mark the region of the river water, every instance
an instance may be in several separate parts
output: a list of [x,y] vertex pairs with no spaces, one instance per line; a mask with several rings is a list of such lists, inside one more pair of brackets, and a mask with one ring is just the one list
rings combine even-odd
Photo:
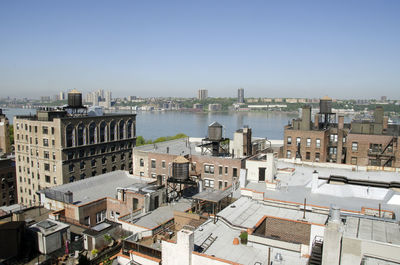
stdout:
[[[298,117],[298,115],[278,112],[240,112],[218,113],[200,113],[190,112],[168,111],[154,111],[152,112],[137,112],[137,136],[141,135],[146,139],[155,139],[162,136],[172,136],[180,133],[184,133],[189,136],[196,137],[205,137],[207,134],[207,126],[215,121],[224,126],[224,137],[232,138],[234,131],[246,125],[252,128],[253,136],[262,137],[266,137],[269,139],[283,139],[283,127],[292,119]],[[3,111],[9,119],[11,124],[15,115],[24,115],[35,114],[35,109],[5,109]],[[130,113],[125,111],[116,111],[123,113]]]

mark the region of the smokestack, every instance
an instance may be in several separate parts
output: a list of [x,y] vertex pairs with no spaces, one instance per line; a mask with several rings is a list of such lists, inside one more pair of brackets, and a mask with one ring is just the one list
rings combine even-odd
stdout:
[[302,107],[302,117],[301,121],[300,130],[310,130],[311,128],[311,106],[306,105]]
[[344,127],[344,116],[339,116],[338,119],[338,129],[343,129]]
[[382,106],[377,106],[374,112],[374,115],[375,123],[383,124],[384,111]]
[[319,115],[320,114],[316,113],[314,119],[314,127],[318,129],[319,127]]
[[341,221],[341,219],[340,208],[335,205],[332,205],[330,209],[330,213],[331,217],[330,216],[330,221],[336,223],[340,223]]
[[317,191],[318,187],[318,173],[315,169],[312,175],[311,191],[313,193]]
[[276,171],[275,165],[274,156],[273,152],[269,152],[268,154],[267,152],[267,161],[266,178],[267,182],[271,182],[270,183],[274,181],[274,178]]

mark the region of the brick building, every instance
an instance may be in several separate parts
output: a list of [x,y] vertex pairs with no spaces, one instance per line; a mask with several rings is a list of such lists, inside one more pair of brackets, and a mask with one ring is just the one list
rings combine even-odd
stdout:
[[203,187],[218,189],[222,189],[234,183],[239,179],[240,169],[244,167],[244,159],[234,158],[230,156],[213,156],[210,154],[204,154],[199,146],[201,140],[193,138],[183,138],[180,139],[153,144],[136,147],[133,150],[133,174],[141,176],[150,177],[155,179],[158,175],[162,176],[163,185],[165,184],[168,177],[172,177],[172,162],[179,156],[185,156],[190,162],[190,176],[194,176],[203,182]]
[[[39,190],[67,183],[108,172],[118,170],[132,170],[132,148],[135,144],[136,139],[135,134],[136,114],[122,114],[88,115],[84,109],[67,109],[57,110],[38,110],[35,116],[15,116],[14,121],[15,149],[17,172],[17,180],[19,192],[19,203],[29,205],[39,201],[35,193]],[[81,95],[76,91],[72,91],[68,96]],[[81,106],[81,100],[77,105]]]
[[6,206],[11,205],[17,203],[17,194],[16,181],[15,162],[14,157],[0,157],[0,206]]
[[331,112],[331,104],[332,100],[329,98],[323,98],[320,102],[320,112],[315,115],[314,122],[311,119],[311,106],[304,106],[302,109],[302,114],[301,118],[293,120],[291,124],[284,127],[284,144],[282,157],[291,159],[295,158],[303,161],[326,162],[364,166],[391,167],[400,167],[400,148],[398,144],[399,140],[400,129],[400,125],[388,125],[388,119],[384,115],[382,107],[377,107],[375,111],[373,120],[364,120],[360,121],[354,120],[350,123],[344,123],[344,116],[339,116],[336,120],[336,114]]
[[6,154],[11,153],[10,139],[9,132],[9,122],[7,117],[3,113],[1,108],[0,111],[0,153],[4,153]]

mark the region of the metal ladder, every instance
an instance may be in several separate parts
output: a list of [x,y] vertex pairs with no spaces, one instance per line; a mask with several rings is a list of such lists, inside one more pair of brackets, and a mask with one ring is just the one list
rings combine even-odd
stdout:
[[213,237],[212,238],[212,233],[202,242],[203,243],[199,246],[203,249],[202,252],[205,252],[212,244],[218,237],[219,236]]

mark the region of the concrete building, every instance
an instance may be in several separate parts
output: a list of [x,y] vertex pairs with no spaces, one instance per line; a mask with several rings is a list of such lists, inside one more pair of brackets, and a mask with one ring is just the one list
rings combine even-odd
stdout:
[[0,154],[3,153],[7,154],[12,152],[11,151],[10,139],[9,130],[9,122],[7,117],[3,113],[1,108],[0,110]]
[[350,164],[360,166],[369,166],[377,168],[388,167],[400,167],[400,150],[399,141],[400,125],[389,125],[381,107],[376,108],[373,121],[368,121],[364,120],[360,121],[355,120],[350,123],[344,123],[344,116],[339,116],[336,123],[336,114],[332,112],[331,104],[332,100],[326,97],[320,100],[320,112],[316,115],[313,123],[311,117],[311,107],[305,105],[302,109],[302,114],[300,119],[293,120],[291,124],[285,126],[284,133],[284,140],[283,157],[290,159],[299,159],[303,161],[326,162],[330,162],[342,164]]
[[98,116],[88,116],[85,109],[80,108],[82,103],[78,92],[69,93],[69,103],[79,105],[78,108],[71,108],[60,110],[38,110],[35,116],[18,116],[14,117],[15,150],[17,173],[17,184],[19,191],[19,202],[28,205],[40,201],[35,192],[42,189],[67,183],[119,169],[132,171],[132,148],[135,144],[136,120],[136,114],[109,114]]
[[6,206],[14,204],[18,202],[17,191],[16,172],[15,161],[14,157],[10,157],[4,156],[6,157],[0,157],[0,206]]
[[70,241],[71,239],[70,234],[69,225],[56,221],[47,219],[49,220],[44,220],[40,222],[29,227],[30,230],[34,232],[37,240],[37,244],[39,252],[43,254],[47,255],[65,246],[67,240]]
[[198,100],[206,100],[208,97],[208,90],[204,89],[199,89],[198,92],[198,97],[197,95]]
[[244,88],[239,88],[238,91],[238,103],[243,103],[245,102],[244,97]]

